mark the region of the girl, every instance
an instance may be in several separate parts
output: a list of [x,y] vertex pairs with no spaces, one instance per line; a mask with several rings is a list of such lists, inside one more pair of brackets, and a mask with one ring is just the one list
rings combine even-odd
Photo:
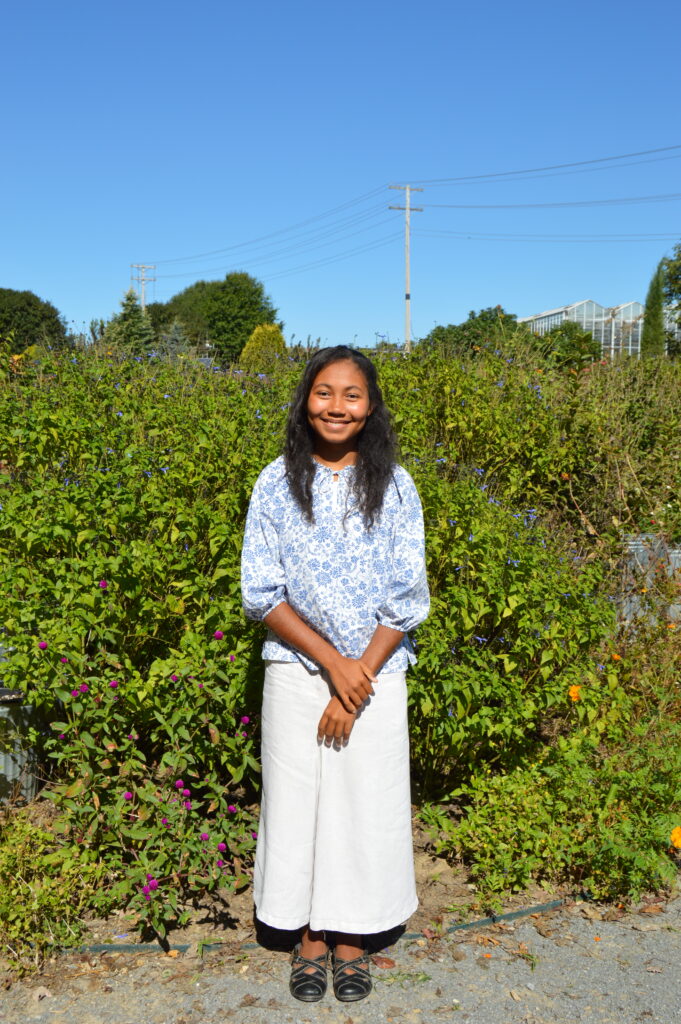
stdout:
[[319,351],[308,363],[289,411],[285,454],[264,469],[254,487],[247,518],[242,558],[242,589],[245,614],[265,622],[269,631],[262,653],[266,663],[262,716],[262,804],[255,863],[254,896],[258,918],[272,927],[303,931],[293,958],[290,987],[295,998],[311,1002],[322,998],[327,988],[327,962],[331,943],[334,993],[340,1001],[366,997],[372,988],[362,937],[402,924],[417,908],[412,854],[405,669],[415,659],[407,634],[429,613],[421,506],[411,476],[395,462],[395,440],[373,364],[358,351],[342,346]]

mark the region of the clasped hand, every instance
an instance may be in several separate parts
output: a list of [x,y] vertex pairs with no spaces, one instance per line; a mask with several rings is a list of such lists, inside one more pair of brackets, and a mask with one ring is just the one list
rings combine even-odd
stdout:
[[362,661],[339,656],[339,660],[329,671],[330,680],[336,692],[327,706],[318,726],[318,738],[327,742],[347,742],[355,722],[356,710],[362,706],[366,699],[374,693],[372,683],[376,681],[375,676]]

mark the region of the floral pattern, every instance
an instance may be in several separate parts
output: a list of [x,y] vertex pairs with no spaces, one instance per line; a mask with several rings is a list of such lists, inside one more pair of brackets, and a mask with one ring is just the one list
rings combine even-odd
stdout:
[[[264,468],[255,485],[248,512],[242,555],[242,598],[246,616],[261,621],[280,603],[286,600],[299,616],[346,657],[361,658],[378,624],[408,633],[426,618],[430,606],[425,569],[423,518],[419,496],[407,470],[397,465],[385,494],[382,510],[371,529],[367,530],[351,489],[353,465],[337,472],[318,463],[313,483],[314,522],[309,524],[293,497],[286,481],[284,461],[282,456]],[[314,671],[319,666],[270,631],[262,650],[263,659],[290,662],[298,660]],[[416,660],[407,635],[382,667],[383,672],[401,671]]]

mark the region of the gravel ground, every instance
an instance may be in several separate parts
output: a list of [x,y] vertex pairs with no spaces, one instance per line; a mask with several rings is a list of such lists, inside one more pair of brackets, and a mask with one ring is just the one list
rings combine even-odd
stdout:
[[679,1024],[681,1017],[681,898],[669,903],[650,901],[629,914],[588,904],[566,905],[560,909],[438,936],[429,931],[417,938],[407,935],[375,957],[373,994],[355,1005],[337,1003],[330,989],[323,1001],[313,1005],[296,1002],[288,993],[289,954],[244,943],[225,946],[200,958],[195,948],[183,953],[117,951],[63,955],[38,977],[14,983],[0,1001],[0,1022],[10,1024],[46,1024],[61,1020],[81,1024],[201,1024],[211,1022],[243,1024],[376,1024],[380,1022],[431,1024],[449,1019],[474,1024],[649,1024]]

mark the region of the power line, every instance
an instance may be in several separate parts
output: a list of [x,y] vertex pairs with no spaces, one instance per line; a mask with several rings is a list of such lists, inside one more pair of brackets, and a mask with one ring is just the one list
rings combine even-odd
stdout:
[[474,209],[518,209],[541,208],[589,207],[598,206],[631,205],[640,203],[674,201],[681,199],[681,193],[673,193],[648,196],[625,197],[595,200],[586,200],[563,202],[499,204],[448,204],[428,203],[423,205],[429,208]]
[[[253,253],[249,254],[246,258],[249,262],[266,263],[278,260],[298,252],[313,251],[373,229],[377,226],[391,222],[392,218],[385,217],[385,209],[381,203],[380,209],[369,218],[374,221],[378,221],[378,225],[374,223],[350,232],[339,233],[338,231],[322,232],[301,243],[297,243],[260,255]],[[201,270],[196,268],[190,271],[171,274],[157,275],[161,278],[166,279],[194,276],[198,273],[206,273],[224,270],[224,263],[219,266],[208,267]],[[323,239],[316,243],[314,239]],[[324,237],[330,240],[324,241]]]
[[[495,185],[510,182],[514,183],[521,182],[543,180],[550,178],[595,173],[614,169],[608,165],[586,167],[570,170],[559,170],[546,173],[528,174],[524,176],[519,176],[512,178],[484,178],[478,181],[462,181],[454,182],[440,181],[429,187],[442,188],[454,186],[479,185]],[[618,164],[616,169],[627,168],[644,164],[663,162],[671,160],[681,160],[681,153],[670,156],[653,158],[646,160],[631,161],[623,164]]]
[[524,174],[530,174],[545,171],[559,170],[615,161],[657,153],[668,152],[674,150],[681,150],[681,144],[671,146],[606,157],[546,166],[542,167],[464,176],[434,179],[415,179],[421,184],[436,184],[448,182],[472,182],[487,179],[509,177]]
[[268,281],[283,277],[310,269],[316,269],[317,267],[333,263],[380,247],[402,237],[403,233],[400,231],[391,234],[373,243],[367,243],[366,245],[353,249],[340,254],[322,259],[309,264],[274,273],[268,276]]
[[660,232],[652,233],[629,233],[595,234],[507,233],[498,232],[492,233],[485,233],[464,230],[452,231],[432,229],[418,229],[414,232],[420,236],[437,237],[453,237],[460,238],[547,241],[602,242],[625,241],[654,241],[676,240],[681,232],[669,233]]
[[267,278],[268,282],[274,280],[298,273],[316,269],[381,247],[403,236],[401,231],[383,237],[373,242],[347,250],[341,253],[316,260],[309,263],[268,274]]
[[679,234],[672,235],[668,234],[643,238],[635,236],[597,237],[572,238],[557,236],[539,236],[487,235],[468,232],[440,232],[427,230],[414,232],[419,237],[445,237],[455,239],[459,241],[504,242],[552,244],[586,244],[641,243],[655,241],[661,242],[678,239]]
[[169,259],[154,261],[157,265],[182,262],[188,262],[195,259],[199,259],[234,251],[295,230],[333,215],[383,192],[385,186],[382,185],[370,191],[336,206],[327,211],[258,237],[248,241],[217,249],[197,254]]

